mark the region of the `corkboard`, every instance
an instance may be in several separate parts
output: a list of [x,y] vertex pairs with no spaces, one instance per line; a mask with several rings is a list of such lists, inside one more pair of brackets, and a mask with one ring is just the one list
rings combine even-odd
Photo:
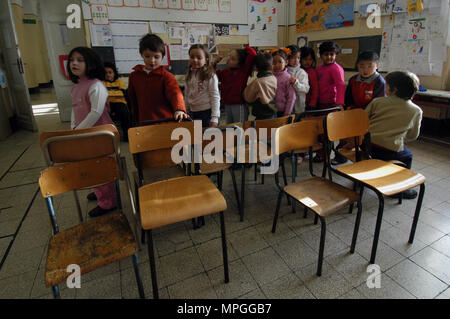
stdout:
[[[353,39],[338,39],[333,41],[338,44],[341,49],[341,53],[336,56],[336,62],[341,65],[345,69],[349,69],[354,70],[356,62],[359,52],[359,38]],[[319,48],[320,44],[325,41],[312,41],[311,44],[317,54],[318,60],[318,65],[322,64],[320,61]]]

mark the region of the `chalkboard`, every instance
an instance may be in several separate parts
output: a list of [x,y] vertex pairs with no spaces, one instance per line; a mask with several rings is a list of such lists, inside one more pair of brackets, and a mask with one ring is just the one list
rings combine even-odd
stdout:
[[103,62],[110,62],[115,64],[115,59],[113,47],[92,47],[93,50],[101,57]]

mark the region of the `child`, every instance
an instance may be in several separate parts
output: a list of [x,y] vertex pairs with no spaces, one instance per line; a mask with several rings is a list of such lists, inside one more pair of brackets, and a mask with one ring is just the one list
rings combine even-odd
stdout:
[[218,79],[213,68],[210,64],[210,55],[207,48],[200,44],[195,44],[189,48],[190,64],[186,76],[185,99],[187,108],[190,109],[192,115],[191,117],[195,120],[202,120],[202,127],[217,127],[219,122],[220,114],[220,95],[218,85]]
[[316,69],[315,71],[316,64],[316,60],[315,53],[313,49],[309,47],[302,47],[300,50],[300,62],[301,66],[306,72],[308,76],[308,80],[310,89],[306,95],[305,103],[307,108],[315,108],[317,105],[319,90]]
[[[256,58],[256,52],[252,47],[248,46],[244,49],[234,50],[230,52],[229,56],[226,63],[228,68],[216,71],[220,84],[221,96],[223,104],[224,104],[227,117],[227,123],[233,123],[246,121],[248,118],[248,108],[243,98],[243,92],[247,84],[248,79],[252,70],[254,62]],[[215,66],[223,57],[218,56],[213,65]],[[243,114],[243,118],[241,118],[241,113]]]
[[323,109],[337,106],[343,109],[345,94],[345,88],[344,71],[342,67],[335,61],[336,57],[339,52],[339,46],[335,43],[331,41],[325,41],[319,47],[319,53],[323,64],[318,67],[317,68],[318,81],[319,89],[318,108]]
[[246,87],[244,91],[244,98],[248,103],[252,105],[252,113],[256,118],[256,120],[275,118],[276,107],[268,105],[273,101],[275,96],[277,87],[277,80],[271,71],[273,59],[269,53],[259,53],[256,58],[255,65],[258,72],[257,74],[257,78]]
[[310,88],[307,73],[301,68],[300,63],[300,49],[296,46],[292,45],[287,48],[291,50],[291,55],[288,56],[288,71],[291,75],[290,81],[294,88],[296,92],[296,101],[294,107],[294,113],[301,113],[305,112],[305,107],[306,93],[308,93]]
[[375,98],[385,96],[385,81],[381,75],[376,71],[379,66],[379,57],[374,51],[365,51],[360,53],[356,63],[359,73],[350,78],[348,84],[345,94],[345,105],[347,109],[356,108],[364,108]]
[[[390,72],[386,77],[386,89],[387,97],[383,97],[375,99],[367,106],[365,110],[369,117],[370,122],[371,148],[371,152],[372,158],[384,160],[398,160],[404,163],[409,170],[412,164],[412,153],[404,144],[405,140],[410,141],[417,139],[419,135],[422,116],[422,109],[411,101],[419,86],[419,80],[415,74],[407,71]],[[403,198],[412,199],[418,195],[414,189],[403,192]]]
[[277,88],[275,98],[275,103],[277,110],[277,116],[280,117],[288,115],[292,113],[296,98],[296,93],[290,81],[291,77],[287,70],[288,57],[291,53],[290,49],[283,48],[279,49],[272,50],[273,61],[273,65],[272,69],[275,76],[277,80]]
[[112,118],[117,118],[121,125],[123,132],[123,137],[125,141],[128,141],[128,130],[131,126],[131,119],[127,104],[125,97],[126,93],[126,87],[123,81],[118,78],[118,73],[116,68],[114,64],[109,62],[104,62],[105,73],[105,77],[106,81],[102,81],[108,91],[108,101],[110,106]]
[[[69,54],[69,64],[68,73],[71,80],[77,84],[71,89],[72,102],[71,125],[71,129],[80,129],[107,124],[113,124],[109,114],[109,106],[107,100],[108,96],[108,92],[102,82],[104,80],[105,72],[102,61],[95,51],[89,48],[83,47],[76,47]],[[92,217],[100,216],[116,208],[117,206],[114,182],[95,188],[93,193],[88,194],[88,200],[98,200],[98,205],[88,213]]]
[[[359,73],[351,77],[346,88],[345,99],[345,105],[346,109],[359,108],[364,108],[375,98],[385,96],[385,81],[381,75],[376,71],[379,66],[379,57],[374,51],[365,51],[360,53],[356,63]],[[345,163],[348,160],[337,152],[336,155],[331,164],[336,165]],[[341,141],[336,149],[340,149],[346,142]]]
[[139,51],[144,61],[145,65],[138,65],[133,68],[134,71],[130,74],[128,92],[133,119],[137,123],[145,121],[169,118],[173,118],[179,122],[187,117],[183,95],[174,76],[160,65],[165,55],[165,46],[161,38],[153,34],[147,34],[139,41]]

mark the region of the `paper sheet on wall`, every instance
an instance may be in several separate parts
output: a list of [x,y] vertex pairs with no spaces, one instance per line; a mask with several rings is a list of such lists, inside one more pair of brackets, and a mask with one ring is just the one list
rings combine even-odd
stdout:
[[431,42],[430,40],[429,55],[429,61],[432,62],[441,62],[445,61],[447,57],[446,56],[447,49],[443,42],[438,40],[432,40]]
[[432,75],[438,76],[440,77],[442,76],[443,66],[443,62],[432,62],[431,64],[430,62],[431,71]]
[[179,45],[169,44],[169,48],[171,56],[171,59],[172,61],[181,60],[181,45]]
[[107,6],[105,5],[90,5],[92,20],[94,24],[99,25],[105,25],[109,24],[109,19]]
[[112,33],[110,25],[94,25],[91,20],[90,22],[89,20],[90,33],[91,37],[91,43],[93,47],[100,46],[113,46],[112,37]]
[[152,33],[155,33],[164,34],[168,33],[167,29],[166,24],[165,22],[150,22],[150,28]]
[[248,24],[250,28],[249,39],[249,44],[252,46],[277,46],[278,42],[277,3],[273,0],[268,0],[262,3],[258,1],[253,0],[248,2]]
[[139,0],[124,0],[124,6],[133,7],[138,7],[139,5]]

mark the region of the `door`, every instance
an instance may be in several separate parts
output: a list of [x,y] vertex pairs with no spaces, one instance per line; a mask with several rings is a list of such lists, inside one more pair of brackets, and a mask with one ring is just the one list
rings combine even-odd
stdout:
[[80,28],[67,29],[66,20],[69,15],[66,11],[69,4],[77,4],[81,6],[80,0],[40,0],[39,4],[46,42],[52,75],[59,111],[61,121],[64,122],[70,121],[72,108],[71,95],[71,89],[74,84],[64,76],[61,66],[60,56],[68,55],[71,49],[80,46],[86,46],[86,40],[83,22]]
[[16,117],[18,126],[27,130],[33,131],[37,131],[37,126],[34,117],[30,100],[28,89],[26,82],[24,65],[21,57],[20,50],[15,28],[11,6],[11,0],[2,0],[0,3],[0,27],[3,46],[2,44],[4,62],[6,66],[6,72],[8,76],[8,83],[12,97]]

